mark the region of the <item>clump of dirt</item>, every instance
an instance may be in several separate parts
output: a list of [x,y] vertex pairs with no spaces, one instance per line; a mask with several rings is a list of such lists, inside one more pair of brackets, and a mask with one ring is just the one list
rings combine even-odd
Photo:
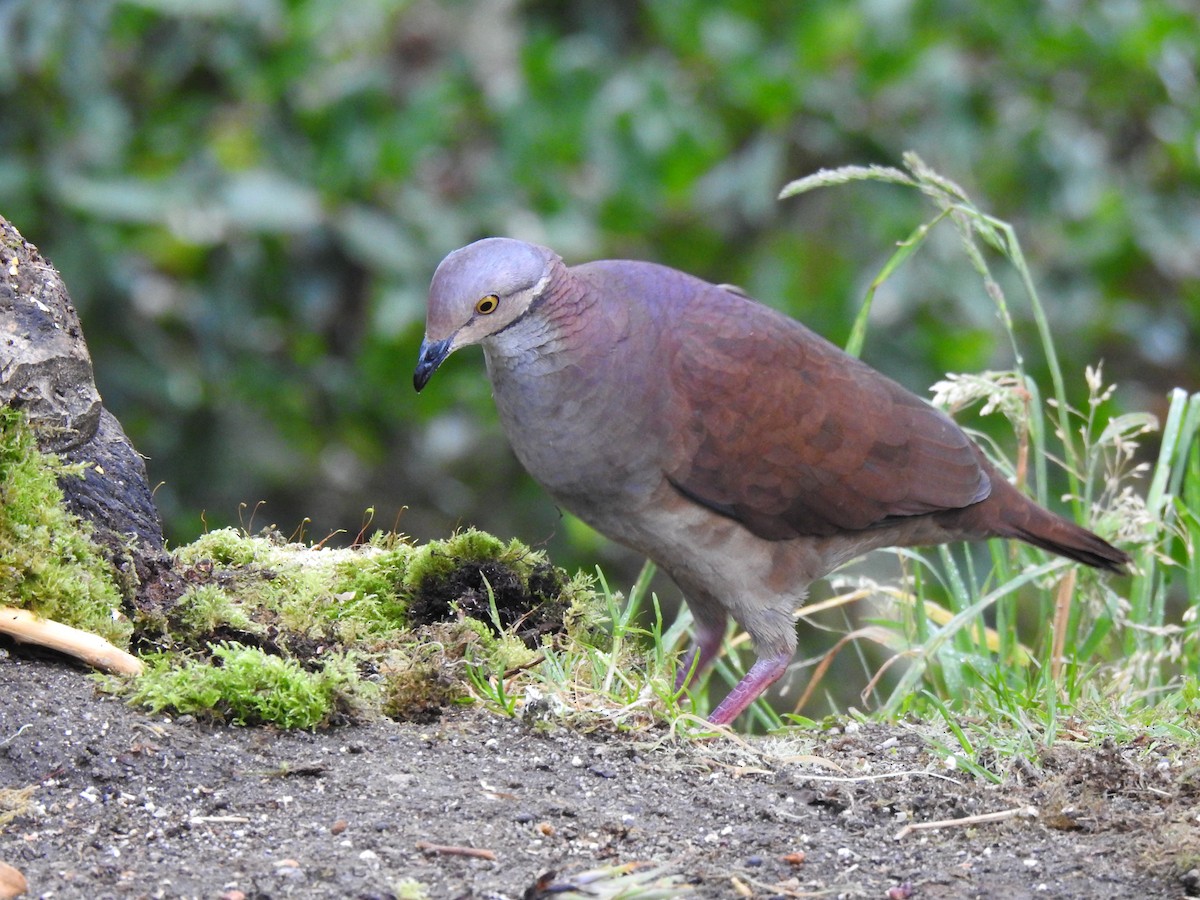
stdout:
[[567,582],[564,572],[545,562],[536,563],[525,577],[511,565],[496,561],[457,560],[449,572],[426,579],[417,590],[409,610],[410,623],[419,625],[448,620],[458,614],[468,616],[487,624],[497,635],[510,630],[529,648],[536,647],[544,636],[565,634],[566,628],[565,617],[569,608],[565,593]]
[[407,652],[390,657],[381,664],[380,671],[384,686],[380,706],[381,712],[391,720],[428,724],[436,722],[446,708],[462,702],[470,702],[464,687],[468,661],[485,655],[481,647],[482,640],[478,632],[459,623],[447,622],[421,626],[415,630],[415,639]]

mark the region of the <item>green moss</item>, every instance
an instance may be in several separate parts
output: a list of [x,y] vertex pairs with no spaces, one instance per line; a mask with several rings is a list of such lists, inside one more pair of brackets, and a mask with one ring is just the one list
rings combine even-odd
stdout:
[[246,536],[234,528],[225,528],[207,532],[191,544],[179,548],[176,552],[177,559],[184,564],[195,564],[207,562],[226,567],[235,566],[246,566],[261,562],[263,557],[268,554],[271,548],[271,543],[267,538]]
[[432,541],[422,546],[413,548],[402,583],[407,591],[416,592],[429,583],[449,578],[465,564],[495,562],[508,565],[521,575],[526,587],[529,573],[537,562],[544,561],[544,556],[516,540],[506,543],[487,533],[469,528],[443,541]]
[[387,633],[407,624],[408,597],[403,588],[405,577],[413,550],[409,544],[400,544],[393,548],[370,553],[363,549],[353,558],[337,563],[333,571],[332,595],[337,602],[326,608],[326,618],[339,624],[347,639]]
[[446,541],[432,541],[414,550],[401,585],[407,591],[415,591],[428,582],[449,577],[456,569],[455,561],[446,549]]
[[207,635],[224,628],[240,631],[257,630],[239,602],[234,601],[227,592],[213,585],[204,585],[191,588],[181,597],[174,611],[173,623],[176,627],[177,636],[186,639],[193,635]]
[[461,625],[475,634],[478,646],[482,652],[484,659],[475,661],[476,664],[484,664],[490,671],[503,672],[527,665],[539,656],[538,650],[530,647],[510,631],[497,631],[478,619],[468,617],[463,619]]
[[167,655],[150,658],[146,672],[137,680],[130,700],[156,712],[166,710],[243,725],[270,724],[285,728],[312,728],[328,723],[335,713],[361,702],[355,697],[371,689],[360,681],[351,658],[342,655],[332,656],[316,671],[307,671],[298,662],[235,643],[223,643],[212,648],[212,659],[192,659],[180,664]]
[[444,542],[433,542],[429,545],[441,544],[448,555],[464,560],[481,562],[491,560],[512,561],[513,556],[525,556],[531,553],[529,548],[517,541],[505,543],[491,534],[469,528],[455,534]]
[[607,621],[604,598],[595,590],[595,577],[579,571],[561,587],[561,596],[567,601],[567,609],[563,616],[564,625],[568,639],[606,650],[611,647],[611,632],[603,625]]
[[427,887],[420,882],[410,878],[405,878],[395,884],[393,892],[399,900],[428,900],[429,895]]
[[[189,587],[156,617],[146,613],[144,638],[173,652],[151,659],[148,672],[132,687],[133,700],[155,710],[167,709],[241,723],[269,722],[281,727],[312,727],[328,722],[354,702],[396,718],[432,719],[445,706],[471,698],[470,670],[502,674],[537,661],[544,642],[570,641],[569,632],[591,634],[601,614],[587,577],[570,578],[529,547],[470,529],[419,548],[392,534],[352,548],[336,549],[289,543],[272,536],[249,536],[225,528],[176,551],[177,573]],[[358,676],[356,666],[372,675],[369,681]]]
[[0,595],[5,603],[28,609],[44,617],[100,635],[119,646],[128,646],[132,626],[121,612],[122,596],[115,571],[90,538],[91,526],[67,510],[56,478],[77,473],[53,456],[41,454],[22,413],[0,405]]
[[258,611],[258,620],[270,620],[290,631],[305,633],[334,629],[339,641],[347,643],[392,632],[406,623],[407,599],[402,586],[413,547],[399,540],[376,541],[351,549],[332,549],[285,542],[268,537],[243,535],[230,528],[208,533],[195,542],[176,551],[177,561],[198,571],[198,578],[222,578],[222,587],[237,598],[243,608]]
[[[563,634],[567,616],[584,617],[586,604],[597,610],[589,579],[569,579],[564,571],[549,564],[544,554],[516,541],[504,542],[488,534],[469,529],[443,541],[435,541],[412,550],[402,587],[409,595],[409,624],[425,624],[463,615],[481,621],[498,633],[513,630],[529,649],[537,648],[545,637]],[[574,614],[571,610],[578,603],[579,607]]]

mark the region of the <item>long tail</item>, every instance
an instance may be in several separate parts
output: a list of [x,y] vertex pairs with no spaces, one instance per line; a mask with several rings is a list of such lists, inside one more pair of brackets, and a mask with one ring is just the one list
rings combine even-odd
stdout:
[[1049,551],[1109,572],[1123,573],[1132,560],[1128,553],[1114,546],[1090,531],[1051,513],[1047,513],[1048,521],[1039,521],[1035,527],[1023,527],[1014,529],[1011,536]]
[[1123,572],[1132,560],[1128,553],[1112,545],[1094,533],[1037,505],[997,475],[993,480],[993,493],[977,506],[982,515],[978,521],[994,535],[1015,538],[1054,553],[1106,571],[1117,573]]

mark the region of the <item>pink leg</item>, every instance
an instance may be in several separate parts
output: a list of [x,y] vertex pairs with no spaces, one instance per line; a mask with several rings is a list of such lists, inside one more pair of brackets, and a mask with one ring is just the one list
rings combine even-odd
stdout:
[[722,725],[729,724],[769,687],[783,675],[792,658],[792,652],[789,650],[777,655],[759,658],[748,672],[710,715],[709,720],[712,724]]
[[725,631],[725,620],[723,616],[719,625],[698,623],[695,630],[695,646],[680,663],[675,682],[676,692],[683,690],[691,680],[699,677],[712,663],[720,651]]

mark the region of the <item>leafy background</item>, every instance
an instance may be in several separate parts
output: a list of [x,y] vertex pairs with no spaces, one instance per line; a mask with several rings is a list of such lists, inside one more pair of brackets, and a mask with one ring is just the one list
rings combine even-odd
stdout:
[[[1103,359],[1120,408],[1160,411],[1168,387],[1200,388],[1195,346],[1200,324],[1200,29],[1193,0],[704,2],[432,2],[393,0],[0,0],[0,211],[60,267],[82,315],[103,396],[147,457],[170,538],[178,544],[215,525],[243,523],[351,540],[366,519],[427,539],[462,523],[549,544],[561,562],[631,561],[558,512],[519,469],[500,434],[477,352],[457,355],[419,398],[410,386],[429,276],[444,253],[481,236],[500,233],[550,244],[570,262],[610,256],[652,259],[745,288],[840,343],[878,267],[927,214],[917,194],[878,184],[829,189],[779,203],[775,193],[789,179],[845,163],[895,165],[910,148],[968,190],[984,208],[1015,224],[1049,310],[1073,399],[1085,401],[1084,365]],[[1012,363],[993,309],[948,228],[878,293],[864,357],[918,392],[949,371],[974,371]],[[1025,304],[1015,301],[1018,330],[1035,347]],[[1044,382],[1042,361],[1030,355],[1029,370]]]

